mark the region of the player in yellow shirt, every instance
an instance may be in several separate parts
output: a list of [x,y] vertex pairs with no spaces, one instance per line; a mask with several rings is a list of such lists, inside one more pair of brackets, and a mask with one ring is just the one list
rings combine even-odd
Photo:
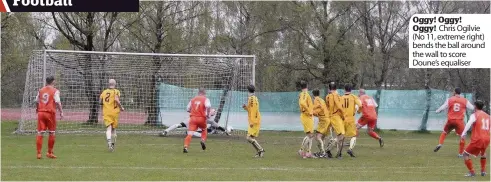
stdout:
[[345,131],[345,137],[351,137],[350,141],[350,145],[349,148],[347,152],[351,157],[355,157],[353,151],[354,146],[356,142],[357,130],[355,120],[355,115],[357,111],[357,110],[361,109],[362,105],[360,99],[355,95],[351,93],[352,89],[352,88],[351,84],[346,84],[345,87],[345,93],[342,97],[342,104],[345,111],[344,123]]
[[104,123],[107,129],[106,131],[106,135],[109,151],[114,151],[115,144],[117,135],[116,134],[116,130],[118,123],[119,115],[120,111],[124,111],[124,109],[121,105],[120,100],[121,95],[119,90],[115,88],[116,86],[116,81],[113,79],[109,79],[109,88],[103,91],[100,96],[100,102],[102,106],[103,116]]
[[313,106],[312,99],[309,93],[308,92],[307,84],[305,81],[301,81],[300,85],[302,89],[302,90],[299,96],[299,105],[301,114],[300,115],[300,119],[304,129],[304,131],[306,134],[302,142],[300,150],[297,152],[304,158],[311,158],[312,156],[311,152],[312,142],[314,136],[313,131],[314,124],[313,113]]
[[330,124],[329,119],[329,117],[326,104],[324,100],[320,97],[320,92],[317,88],[312,91],[314,98],[314,107],[313,112],[314,116],[318,117],[319,121],[316,130],[316,134],[317,132],[316,138],[318,142],[318,147],[320,151],[320,152],[317,157],[324,157],[325,153],[324,140],[328,133],[329,133],[329,129],[328,129]]
[[255,95],[255,89],[254,85],[250,85],[247,87],[249,94],[247,105],[245,104],[244,103],[243,107],[248,113],[248,119],[249,125],[247,134],[247,138],[248,142],[252,144],[252,146],[256,149],[257,155],[256,153],[255,157],[263,157],[265,152],[265,151],[256,140],[256,136],[257,138],[260,130],[261,116],[261,115],[259,111],[259,104],[258,99]]
[[[345,132],[344,125],[343,121],[345,116],[343,106],[342,108],[341,96],[337,93],[336,89],[337,89],[335,82],[331,82],[328,86],[330,91],[328,92],[330,92],[326,97],[327,106],[331,125],[337,135],[336,138],[336,145],[338,150],[336,156],[337,158],[341,158],[341,154],[344,140],[344,136]],[[332,156],[331,151],[330,153],[330,148],[327,149],[327,154],[328,156]]]

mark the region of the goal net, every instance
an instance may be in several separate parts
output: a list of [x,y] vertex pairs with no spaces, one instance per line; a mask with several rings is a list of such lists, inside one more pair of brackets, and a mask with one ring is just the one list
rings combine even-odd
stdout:
[[118,82],[116,88],[121,91],[121,101],[125,111],[120,113],[118,129],[122,131],[142,133],[152,133],[161,132],[163,127],[182,122],[187,122],[188,116],[186,109],[189,100],[197,94],[198,88],[202,87],[206,89],[213,108],[218,111],[215,119],[219,125],[226,127],[231,125],[235,128],[246,128],[247,124],[246,114],[242,109],[241,105],[247,101],[247,86],[254,83],[254,77],[255,57],[248,55],[202,55],[102,52],[52,50],[34,51],[29,62],[23,98],[21,120],[16,133],[26,133],[35,132],[37,127],[37,119],[35,98],[39,89],[45,85],[45,78],[50,75],[55,77],[55,87],[60,90],[64,113],[64,118],[57,121],[57,132],[91,132],[102,131],[103,124],[101,107],[99,103],[100,93],[107,88],[109,79],[114,79]]

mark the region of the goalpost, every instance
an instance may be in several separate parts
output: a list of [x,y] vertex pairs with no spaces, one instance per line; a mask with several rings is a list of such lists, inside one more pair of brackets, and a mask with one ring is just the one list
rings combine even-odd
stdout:
[[156,133],[162,131],[162,126],[187,121],[188,115],[186,107],[190,99],[196,95],[198,88],[202,87],[207,90],[207,96],[218,113],[215,119],[222,126],[232,125],[236,128],[247,127],[247,117],[241,106],[247,101],[247,85],[255,83],[255,55],[219,55],[173,54],[135,53],[56,50],[45,50],[43,51],[34,51],[30,59],[27,72],[20,120],[16,133],[30,133],[36,131],[37,121],[35,98],[39,89],[45,85],[45,77],[50,76],[55,76],[55,87],[59,89],[64,111],[64,120],[57,120],[57,132],[69,133],[82,132],[100,132],[103,127],[103,123],[101,114],[102,110],[99,104],[99,96],[102,91],[107,88],[109,79],[114,79],[118,82],[116,88],[121,91],[121,101],[125,111],[120,113],[118,131],[142,133]]

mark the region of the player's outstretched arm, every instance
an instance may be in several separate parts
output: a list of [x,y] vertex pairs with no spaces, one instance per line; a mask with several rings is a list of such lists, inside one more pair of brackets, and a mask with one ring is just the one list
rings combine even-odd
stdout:
[[444,110],[448,108],[448,98],[443,105],[439,107],[436,111],[436,113],[439,113]]
[[362,104],[360,99],[356,96],[355,97],[355,103],[359,110],[360,109],[362,108]]
[[35,98],[35,100],[31,103],[36,105],[36,112],[40,109],[38,108],[39,106],[38,102],[39,102],[38,98],[39,100],[39,93],[38,93]]
[[474,105],[469,101],[467,101],[466,106],[466,108],[470,110],[474,110]]
[[191,110],[191,101],[190,101],[187,106],[186,109],[187,112],[189,113]]
[[124,111],[124,109],[121,104],[120,99],[120,95],[119,90],[115,96],[115,101],[117,105],[121,110],[122,111]]
[[56,91],[54,97],[54,98],[57,108],[60,113],[60,119],[63,119],[64,115],[63,116],[63,112],[60,96],[60,92],[58,91]]
[[469,118],[469,119],[465,127],[461,137],[464,138],[465,138],[466,135],[469,130],[475,122],[476,121],[475,114],[472,114]]
[[211,107],[211,103],[209,99],[207,97],[205,101],[206,115],[209,116],[210,116]]
[[248,111],[249,113],[249,109],[251,105],[250,106],[251,100],[251,99],[249,96],[247,103],[248,104],[243,104],[243,106],[242,106],[244,110]]

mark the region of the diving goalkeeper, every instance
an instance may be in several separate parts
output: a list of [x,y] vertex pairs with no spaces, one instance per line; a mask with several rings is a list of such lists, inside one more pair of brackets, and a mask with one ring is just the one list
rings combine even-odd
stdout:
[[[228,130],[227,130],[221,126],[220,127],[216,121],[215,123],[216,110],[211,108],[209,116],[207,120],[208,130],[207,128],[209,134],[215,133],[217,129],[223,132],[227,135],[230,135],[230,131]],[[178,128],[187,128],[187,124],[184,122],[179,122],[181,123],[174,124],[170,126],[159,135],[162,136],[167,136],[168,133]],[[193,136],[196,137],[201,137],[201,133],[199,130],[198,132],[194,132]]]

